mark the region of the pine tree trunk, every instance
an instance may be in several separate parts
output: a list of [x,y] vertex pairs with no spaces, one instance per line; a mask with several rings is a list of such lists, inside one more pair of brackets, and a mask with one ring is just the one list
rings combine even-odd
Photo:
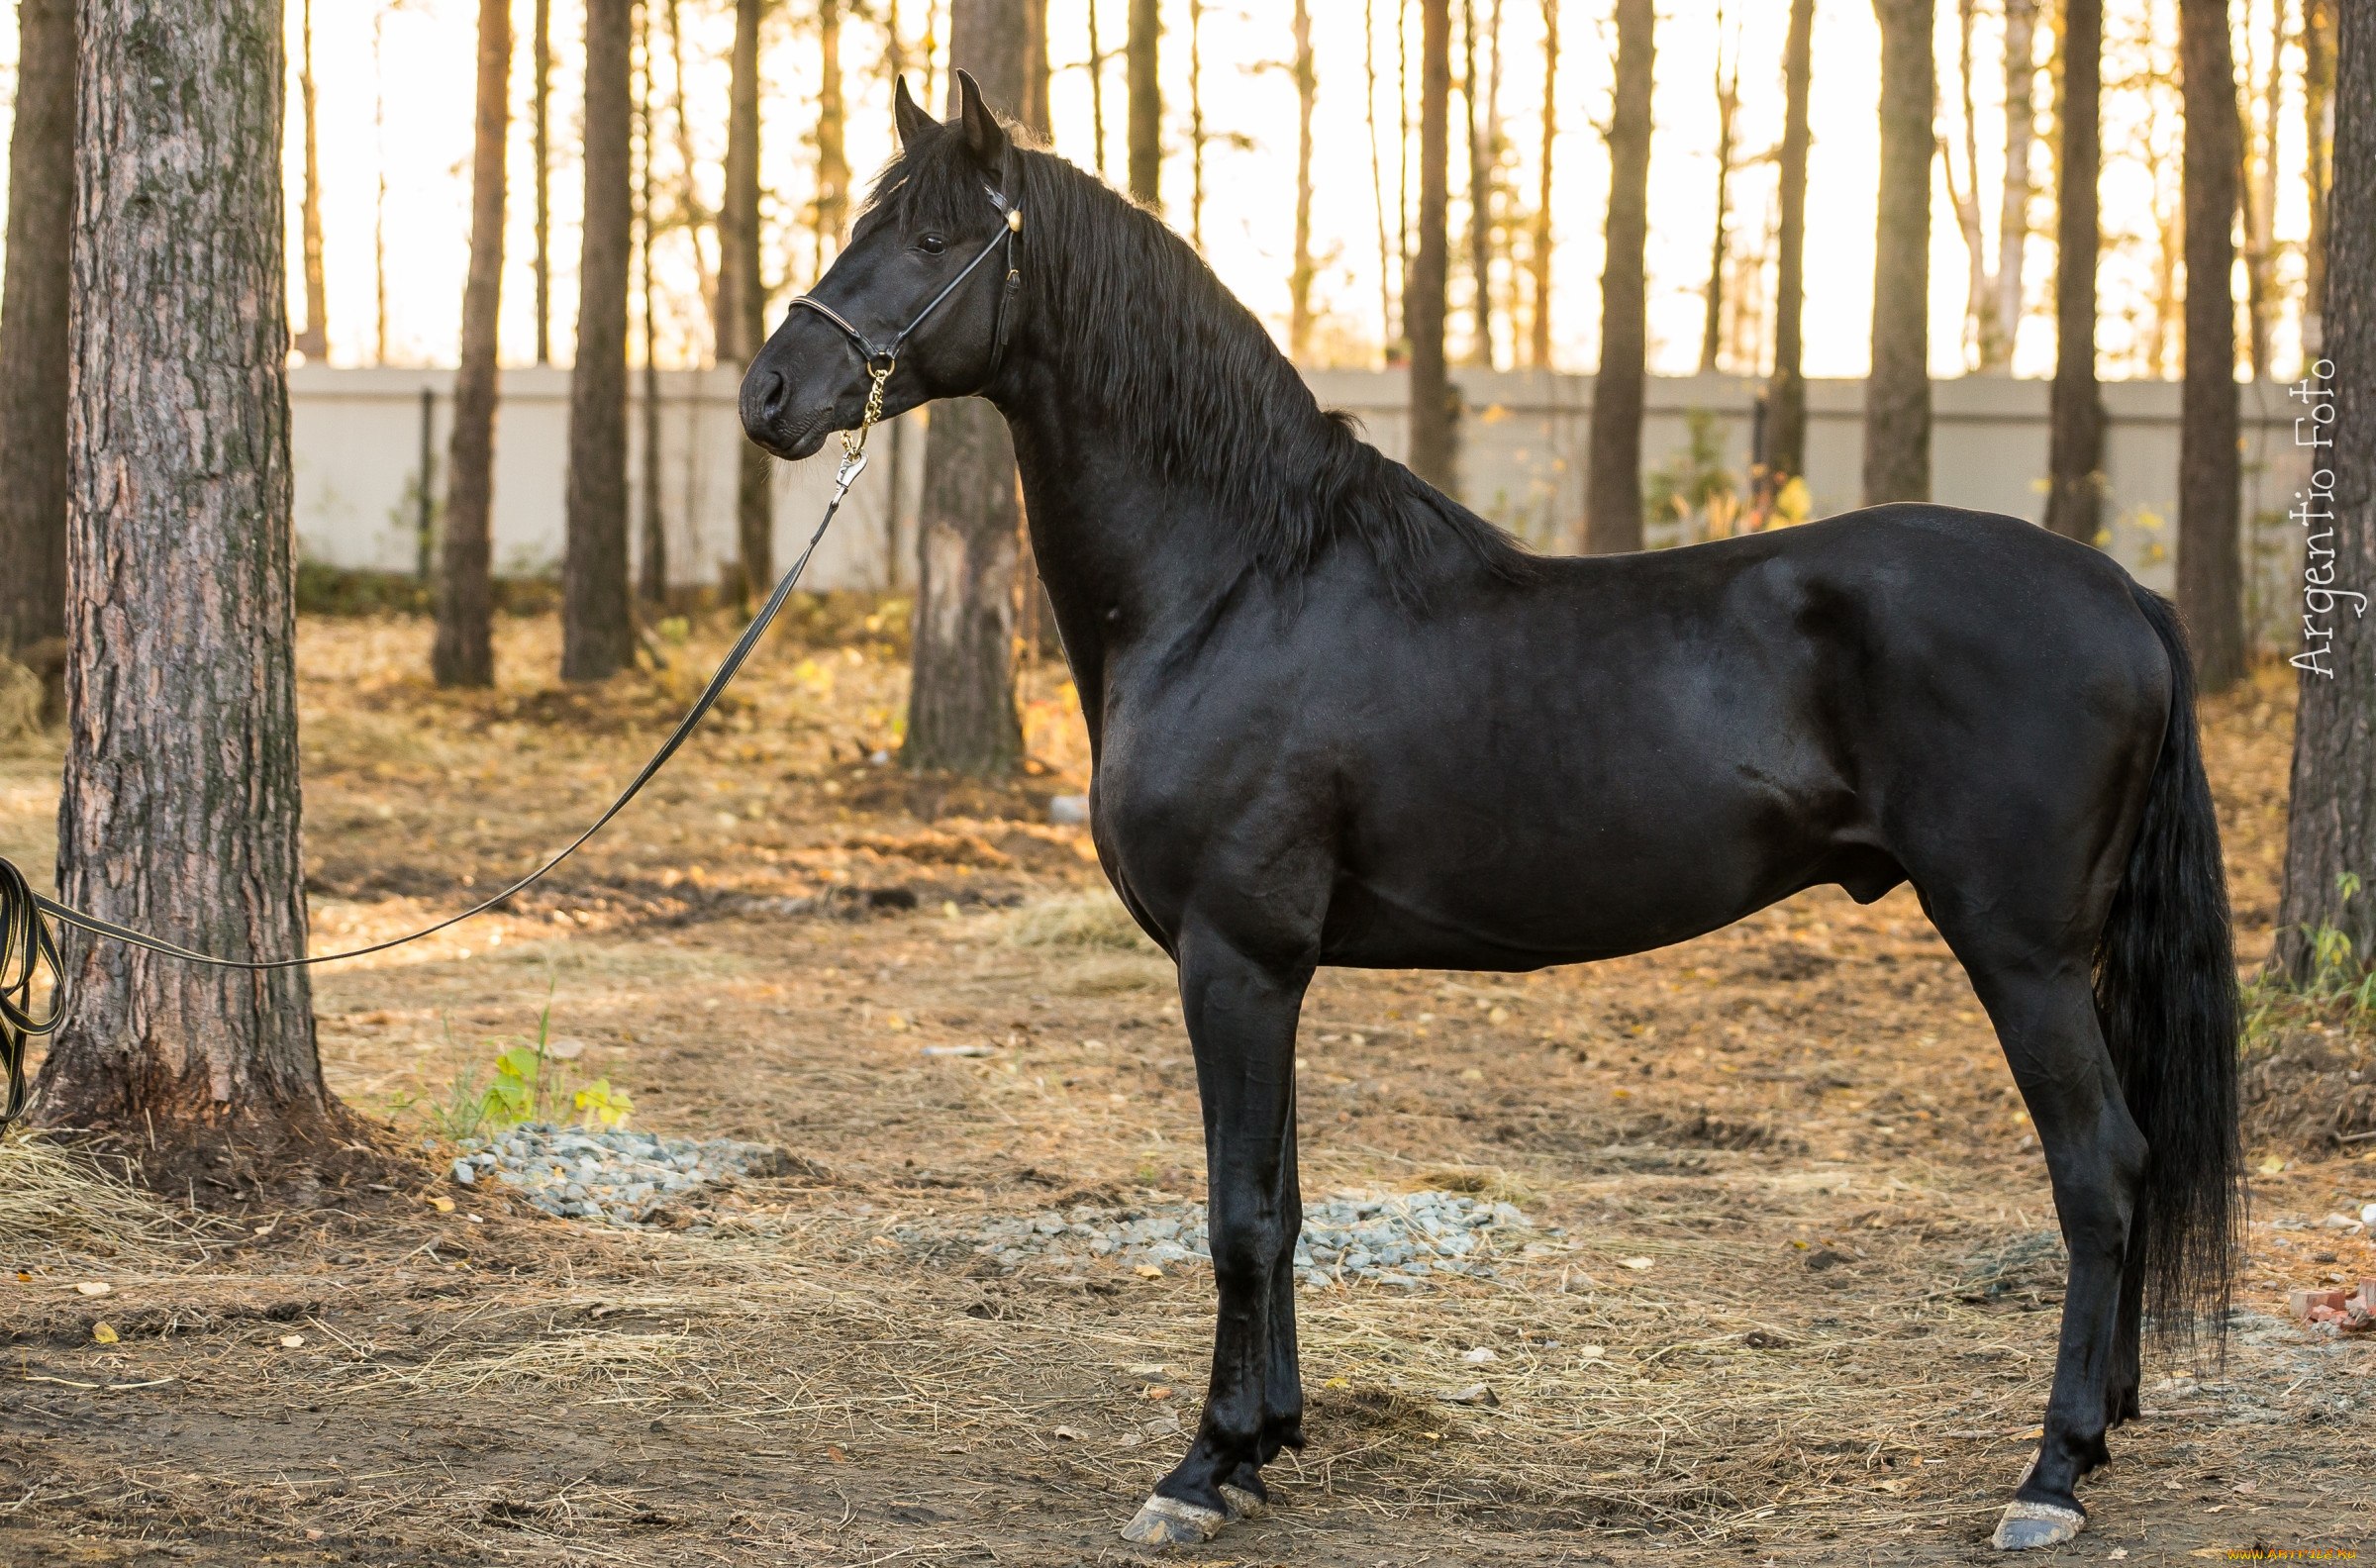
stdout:
[[0,283],[0,654],[11,654],[63,634],[66,585],[68,356],[70,253],[73,231],[76,40],[75,0],[21,0],[19,72],[9,158],[5,281]]
[[2245,659],[2241,599],[2239,420],[2235,376],[2235,323],[2231,279],[2234,257],[2232,225],[2237,209],[2240,131],[2226,5],[2223,0],[2180,0],[2184,111],[2185,289],[2185,363],[2182,396],[2177,577],[2179,609],[2188,629],[2202,691],[2218,693],[2243,675]]
[[1020,120],[1043,147],[1052,147],[1054,144],[1050,97],[1051,76],[1047,43],[1046,0],[1025,0],[1025,36],[1029,51],[1025,75],[1025,91]]
[[626,393],[629,277],[632,248],[632,101],[633,0],[588,0],[586,16],[585,189],[576,354],[571,380],[563,597],[562,677],[571,681],[600,681],[626,667],[634,653],[629,581]]
[[552,70],[550,36],[550,0],[536,0],[534,18],[532,107],[533,123],[535,333],[537,365],[551,364],[550,343],[550,90]]
[[1616,89],[1609,136],[1611,174],[1602,292],[1601,358],[1593,389],[1589,431],[1586,548],[1590,554],[1629,551],[1643,547],[1640,460],[1646,355],[1646,200],[1652,125],[1654,10],[1651,0],[1618,0]]
[[303,172],[301,243],[306,319],[292,345],[310,363],[327,359],[327,306],[317,120],[317,98],[313,43],[313,0],[304,0],[300,18],[301,51],[300,84]]
[[1875,283],[1871,321],[1871,363],[1866,386],[1863,467],[1864,503],[1930,499],[1931,425],[1928,354],[1930,201],[1935,96],[1931,0],[1873,0],[1882,35],[1879,186],[1877,196]]
[[1294,44],[1293,74],[1298,96],[1298,145],[1296,174],[1296,202],[1290,283],[1289,354],[1299,366],[1309,360],[1314,317],[1311,298],[1316,272],[1312,248],[1313,161],[1313,120],[1316,101],[1316,70],[1311,35],[1309,0],[1293,0],[1292,33]]
[[[1717,371],[1722,342],[1730,216],[1730,180],[1734,160],[1734,126],[1738,104],[1738,63],[1736,51],[1729,75],[1721,57],[1714,77],[1718,119],[1715,216],[1709,276],[1704,295],[1703,330],[1698,371],[1704,375]],[[1718,17],[1721,49],[1722,13]]]
[[1462,93],[1467,163],[1468,201],[1467,260],[1471,279],[1472,340],[1467,363],[1488,369],[1493,366],[1492,306],[1490,289],[1492,205],[1489,154],[1479,117],[1481,90],[1477,56],[1477,24],[1475,0],[1462,0]]
[[[2349,937],[2352,966],[2365,971],[2376,955],[2376,618],[2365,595],[2376,594],[2376,7],[2342,4],[2334,61],[2333,170],[2326,308],[2327,388],[2334,420],[2319,433],[2333,444],[2315,448],[2313,488],[2303,518],[2311,579],[2333,587],[2334,602],[2304,604],[2318,630],[2332,633],[2331,640],[2306,632],[2295,734],[2284,885],[2279,912],[2276,965],[2299,981],[2313,977],[2313,933],[2326,927]],[[2346,898],[2346,873],[2363,884]]]
[[2005,0],[2005,81],[2006,103],[2005,173],[2001,192],[1997,266],[1992,279],[1994,294],[1992,339],[1996,352],[1981,365],[1984,370],[2010,373],[2022,319],[2030,207],[2033,189],[2030,169],[2035,135],[2033,96],[2035,76],[2034,44],[2038,0]]
[[1192,245],[1201,254],[1204,248],[1202,222],[1206,196],[1205,167],[1206,135],[1202,91],[1202,51],[1201,33],[1204,0],[1188,0],[1189,10],[1188,53],[1189,139],[1191,172],[1190,237]]
[[1553,155],[1557,131],[1556,100],[1559,51],[1559,0],[1541,0],[1543,70],[1540,114],[1537,198],[1530,241],[1529,263],[1531,277],[1530,365],[1536,370],[1550,369],[1553,170]]
[[2336,0],[2306,0],[2302,37],[2306,144],[2305,174],[2308,201],[2302,335],[2305,359],[2315,359],[2322,347],[2326,259],[2327,196],[2331,165],[2328,119],[2332,104],[2333,57]]
[[[984,400],[969,398],[936,404],[928,426],[924,481],[919,510],[919,552],[910,704],[901,761],[908,767],[993,777],[1011,772],[1022,756],[1021,727],[1014,691],[1021,531],[1020,499],[1011,441],[1003,418]],[[1025,0],[953,0],[949,62],[972,73],[991,109],[1016,116],[1028,91],[1030,50]],[[952,80],[948,112],[954,115],[957,99]]]
[[[763,343],[765,294],[760,250],[759,33],[766,0],[738,0],[730,74],[729,134],[720,221],[720,261],[715,332],[718,364],[742,369]],[[769,591],[773,583],[773,523],[769,457],[753,443],[740,442],[737,502],[738,563],[728,582],[729,597],[743,602]]]
[[[1128,178],[1131,197],[1149,209],[1160,213],[1161,130],[1162,117],[1159,74],[1160,0],[1130,0],[1126,49],[1126,78],[1128,97]],[[952,43],[956,30],[952,16]]]
[[1450,494],[1456,491],[1454,393],[1448,381],[1445,350],[1448,261],[1448,198],[1449,0],[1421,0],[1422,25],[1420,176],[1416,247],[1405,288],[1404,325],[1410,352],[1408,385],[1409,466],[1422,478]]
[[637,82],[636,128],[639,154],[636,221],[643,357],[639,586],[642,599],[652,607],[665,606],[669,571],[666,526],[662,501],[661,396],[657,356],[656,287],[654,273],[656,114],[655,110],[656,70],[651,45],[650,8],[647,2],[640,12],[639,27],[643,63]]
[[848,207],[849,172],[844,146],[844,109],[840,55],[842,9],[841,0],[818,0],[821,76],[816,135],[818,150],[818,192],[816,202],[816,230],[819,276],[832,255],[839,253]]
[[[73,280],[68,745],[60,819],[59,880],[64,898],[100,915],[215,954],[281,959],[307,950],[294,680],[282,163],[284,50],[280,0],[83,0]],[[305,970],[239,975],[71,936],[67,956],[77,1003],[42,1069],[40,1117],[47,1123],[134,1133],[155,1149],[148,1175],[229,1140],[264,1159],[348,1135],[350,1120],[323,1085]]]
[[2054,534],[2094,543],[2101,530],[2105,488],[2102,470],[2103,410],[2096,369],[2097,275],[2099,256],[2100,84],[2102,42],[2102,0],[2064,0],[2062,99],[2058,117],[2060,140],[2057,202],[2057,363],[2050,396],[2049,484],[2045,524]]
[[1779,151],[1776,313],[1774,366],[1769,384],[1765,467],[1766,501],[1805,469],[1806,394],[1802,367],[1805,221],[1810,131],[1811,42],[1814,0],[1792,0],[1784,60],[1786,119]]
[[508,0],[480,0],[472,227],[448,461],[449,488],[443,539],[432,661],[434,678],[442,686],[482,687],[493,684],[491,637],[491,516],[494,435],[497,411],[497,343],[505,215],[511,38]]

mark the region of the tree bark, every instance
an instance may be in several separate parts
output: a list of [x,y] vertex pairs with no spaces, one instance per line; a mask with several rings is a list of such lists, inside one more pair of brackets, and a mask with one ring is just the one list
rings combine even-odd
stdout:
[[1935,86],[1932,47],[1932,0],[1873,0],[1882,38],[1875,277],[1871,321],[1871,362],[1866,385],[1862,495],[1866,505],[1930,498],[1931,406],[1928,367],[1929,249]]
[[821,276],[832,255],[839,252],[847,212],[849,173],[844,145],[844,115],[841,60],[842,0],[818,0],[821,80],[816,136],[818,150],[818,190],[815,213],[817,273]]
[[550,0],[535,0],[532,106],[533,119],[533,160],[535,181],[534,250],[536,363],[541,366],[551,364],[550,343],[550,90],[552,70],[550,36]]
[[[2297,406],[2327,445],[2313,447],[2313,485],[2295,514],[2306,535],[2310,583],[2328,585],[2332,601],[2305,600],[2305,634],[2293,758],[2286,861],[2274,962],[2298,981],[2313,978],[2315,932],[2327,928],[2348,936],[2352,969],[2365,971],[2376,952],[2376,620],[2364,595],[2376,594],[2376,7],[2341,4],[2334,61],[2333,152],[2326,317],[2326,407],[2333,422],[2321,427],[2317,402]],[[2346,874],[2364,884],[2346,897]]]
[[[1128,97],[1128,175],[1130,196],[1150,210],[1160,213],[1161,128],[1162,117],[1159,74],[1160,0],[1130,0],[1126,49],[1126,78]],[[952,15],[952,47],[956,29]]]
[[470,251],[464,294],[448,466],[448,494],[442,546],[432,660],[433,676],[440,686],[482,687],[493,684],[491,637],[491,515],[494,436],[497,413],[497,343],[505,215],[511,45],[509,0],[480,0]]
[[629,277],[632,246],[632,83],[633,0],[588,0],[586,15],[585,188],[576,356],[571,379],[563,598],[562,677],[571,681],[600,681],[626,667],[634,653],[629,581],[626,392]]
[[[989,402],[968,398],[935,404],[928,427],[924,482],[919,506],[919,557],[909,713],[901,762],[910,768],[992,777],[1011,773],[1023,754],[1020,719],[1013,691],[1020,570],[1021,509],[1012,445],[1004,420]],[[1025,0],[953,0],[949,63],[971,73],[991,109],[1013,117],[1026,99],[1030,50]],[[952,78],[948,113],[956,112],[957,95]]]
[[1202,222],[1205,203],[1205,151],[1207,144],[1203,106],[1201,30],[1204,7],[1203,0],[1188,0],[1189,10],[1188,49],[1189,139],[1191,172],[1190,237],[1192,245],[1201,254],[1204,248]]
[[[1703,332],[1698,369],[1703,375],[1717,371],[1722,342],[1730,213],[1730,179],[1734,163],[1734,126],[1739,102],[1737,49],[1728,68],[1720,53],[1715,73],[1714,89],[1718,117],[1716,200],[1710,270],[1704,295]],[[1720,6],[1717,18],[1718,45],[1721,52],[1723,14]]]
[[[741,370],[763,343],[765,295],[760,249],[759,33],[767,0],[738,0],[730,73],[729,129],[724,193],[719,220],[720,261],[715,332],[718,364]],[[737,500],[738,563],[727,585],[729,598],[745,604],[769,591],[773,582],[773,527],[770,458],[753,443],[740,442]]]
[[1485,133],[1479,118],[1481,88],[1477,56],[1477,22],[1475,0],[1461,0],[1462,48],[1462,93],[1468,191],[1467,262],[1472,284],[1472,339],[1467,363],[1485,368],[1493,367],[1492,307],[1490,286],[1492,202],[1490,164]]
[[2331,154],[2328,118],[2332,105],[2335,0],[2305,0],[2302,46],[2304,57],[2303,76],[2306,141],[2305,174],[2309,214],[2305,244],[2305,278],[2302,337],[2305,359],[2314,359],[2322,349],[2326,264],[2326,242]]
[[1992,341],[1994,352],[1981,363],[1984,370],[2010,373],[2024,310],[2024,282],[2032,183],[2030,166],[2035,139],[2034,94],[2034,42],[2038,0],[2005,0],[2005,75],[2006,111],[2005,170],[2000,203],[1997,267],[1991,280],[1994,290]]
[[327,359],[327,308],[317,122],[317,97],[313,43],[313,0],[303,0],[300,22],[301,48],[300,75],[303,175],[301,223],[301,247],[306,313],[305,323],[292,345],[310,363]]
[[1593,389],[1589,429],[1586,548],[1591,554],[1639,550],[1643,539],[1640,458],[1646,361],[1646,210],[1654,69],[1654,10],[1651,0],[1618,0],[1616,89],[1610,128],[1611,180],[1602,281],[1601,358]]
[[1537,199],[1533,221],[1529,252],[1531,295],[1529,363],[1536,370],[1550,369],[1550,301],[1551,295],[1553,157],[1557,127],[1556,108],[1557,71],[1559,55],[1559,0],[1541,0],[1543,70],[1540,113]]
[[2232,296],[2233,223],[2237,213],[2240,128],[2225,0],[2180,0],[2184,116],[2185,347],[2182,395],[2177,577],[2179,610],[2189,632],[2201,690],[2218,693],[2241,677],[2246,663],[2241,599],[2238,399],[2235,381],[2235,314]]
[[661,395],[657,357],[656,290],[654,272],[655,227],[656,69],[651,49],[650,8],[646,3],[638,22],[643,61],[637,84],[636,125],[639,155],[637,185],[636,222],[643,357],[643,396],[641,400],[641,450],[639,589],[644,604],[663,607],[668,595],[669,569],[661,468]]
[[2053,533],[2085,542],[2095,543],[2101,530],[2105,489],[2102,462],[2103,411],[2096,367],[2097,273],[2099,260],[2100,90],[2103,0],[2064,0],[2062,95],[2059,113],[2056,304],[2057,361],[2050,396],[2049,482],[2045,524]]
[[[282,163],[284,48],[280,0],[85,0],[82,17],[73,273],[68,744],[60,818],[59,879],[64,898],[98,915],[227,957],[285,958],[307,950],[294,680]],[[305,970],[242,975],[67,935],[77,1005],[42,1068],[41,1120],[137,1134],[167,1163],[227,1138],[263,1157],[349,1134],[350,1120],[323,1085]]]
[[70,249],[73,231],[76,36],[75,0],[21,0],[16,108],[10,143],[5,276],[0,285],[0,656],[62,635],[66,589],[67,442]]
[[1296,203],[1290,282],[1289,355],[1299,366],[1308,362],[1314,318],[1311,296],[1316,273],[1312,248],[1313,159],[1313,119],[1316,100],[1316,71],[1311,36],[1309,0],[1293,0],[1292,31],[1295,49],[1292,68],[1298,97],[1298,143],[1296,173]]
[[1803,267],[1810,130],[1811,43],[1814,0],[1792,0],[1784,60],[1786,119],[1779,152],[1778,245],[1774,365],[1768,391],[1767,440],[1764,461],[1767,504],[1790,480],[1804,473],[1806,395],[1802,368]]
[[1445,357],[1448,260],[1448,176],[1449,0],[1421,0],[1422,32],[1420,146],[1420,183],[1416,244],[1404,290],[1404,336],[1409,347],[1408,384],[1408,465],[1422,478],[1450,494],[1456,489],[1456,410]]

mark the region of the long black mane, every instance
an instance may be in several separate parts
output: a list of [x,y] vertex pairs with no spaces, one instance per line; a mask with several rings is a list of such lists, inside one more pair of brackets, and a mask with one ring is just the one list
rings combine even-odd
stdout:
[[[1017,144],[1008,154],[1008,195],[1026,214],[1021,254],[1027,318],[1083,401],[1110,414],[1168,484],[1203,490],[1223,512],[1240,519],[1238,537],[1253,562],[1274,576],[1303,572],[1343,539],[1366,546],[1398,599],[1418,601],[1457,555],[1511,580],[1530,576],[1534,558],[1506,532],[1439,492],[1363,441],[1352,416],[1324,409],[1262,326],[1191,248],[1151,214],[1060,157]],[[927,137],[890,165],[877,183],[862,222],[891,219],[971,229],[983,216],[982,175],[956,133]]]

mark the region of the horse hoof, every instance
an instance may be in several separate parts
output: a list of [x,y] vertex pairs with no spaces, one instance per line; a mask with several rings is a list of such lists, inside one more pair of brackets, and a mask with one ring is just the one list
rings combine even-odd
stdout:
[[2057,1545],[2075,1538],[2085,1525],[2085,1515],[2079,1511],[2048,1504],[2017,1501],[2008,1505],[1992,1537],[1991,1546],[2000,1551],[2028,1550]]
[[1265,1500],[1253,1492],[1241,1487],[1225,1484],[1219,1488],[1230,1519],[1241,1519],[1259,1517],[1267,1507]]
[[1212,1539],[1228,1520],[1228,1514],[1159,1495],[1151,1496],[1122,1532],[1123,1538],[1136,1544],[1155,1546],[1198,1544]]

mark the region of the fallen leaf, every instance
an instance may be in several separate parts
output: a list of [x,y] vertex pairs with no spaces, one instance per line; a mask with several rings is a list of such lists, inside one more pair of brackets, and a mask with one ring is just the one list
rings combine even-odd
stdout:
[[909,1027],[907,1019],[895,1013],[886,1016],[884,1023],[886,1029],[895,1032],[904,1030]]
[[449,1214],[454,1212],[456,1208],[455,1202],[450,1198],[443,1196],[435,1196],[430,1199],[433,1209],[442,1214]]
[[1592,1361],[1604,1358],[1607,1354],[1606,1347],[1598,1344],[1587,1344],[1580,1347],[1578,1351],[1578,1358],[1585,1361]]
[[1162,1277],[1162,1271],[1160,1267],[1152,1264],[1139,1264],[1135,1267],[1134,1273],[1139,1277],[1153,1279]]
[[261,1237],[268,1236],[273,1233],[274,1227],[272,1224],[268,1223],[261,1225],[255,1226],[252,1233],[256,1236]]
[[1465,1364],[1476,1365],[1490,1364],[1498,1360],[1497,1354],[1489,1347],[1479,1346],[1466,1351],[1461,1358]]
[[1621,1260],[1621,1266],[1629,1270],[1639,1271],[1647,1270],[1653,1266],[1653,1259],[1647,1256],[1636,1256]]
[[586,1041],[577,1038],[564,1037],[551,1040],[545,1047],[545,1054],[554,1059],[565,1061],[579,1059],[587,1048]]
[[1053,1436],[1057,1439],[1063,1441],[1078,1441],[1083,1439],[1083,1434],[1069,1426],[1059,1425],[1053,1429]]
[[1174,1391],[1168,1386],[1158,1385],[1149,1387],[1143,1391],[1143,1397],[1149,1400],[1158,1401],[1169,1398]]
[[832,1462],[839,1463],[846,1462],[846,1456],[842,1449],[835,1445],[828,1445],[825,1450],[828,1457]]
[[291,1333],[280,1336],[278,1342],[282,1348],[294,1349],[303,1347],[306,1341],[302,1334]]
[[114,1344],[119,1342],[119,1334],[109,1323],[99,1323],[92,1327],[92,1338],[97,1342],[103,1344]]
[[87,1297],[102,1297],[112,1294],[114,1287],[108,1283],[96,1281],[77,1282],[73,1288],[78,1294]]
[[17,1280],[21,1283],[33,1283],[33,1275],[25,1271],[18,1271],[16,1275]]
[[1456,1405],[1495,1408],[1501,1403],[1488,1385],[1480,1383],[1447,1392],[1438,1397],[1442,1402]]
[[2286,1168],[2287,1163],[2283,1158],[2273,1155],[2264,1159],[2257,1168],[2260,1175],[2271,1176],[2282,1173]]

